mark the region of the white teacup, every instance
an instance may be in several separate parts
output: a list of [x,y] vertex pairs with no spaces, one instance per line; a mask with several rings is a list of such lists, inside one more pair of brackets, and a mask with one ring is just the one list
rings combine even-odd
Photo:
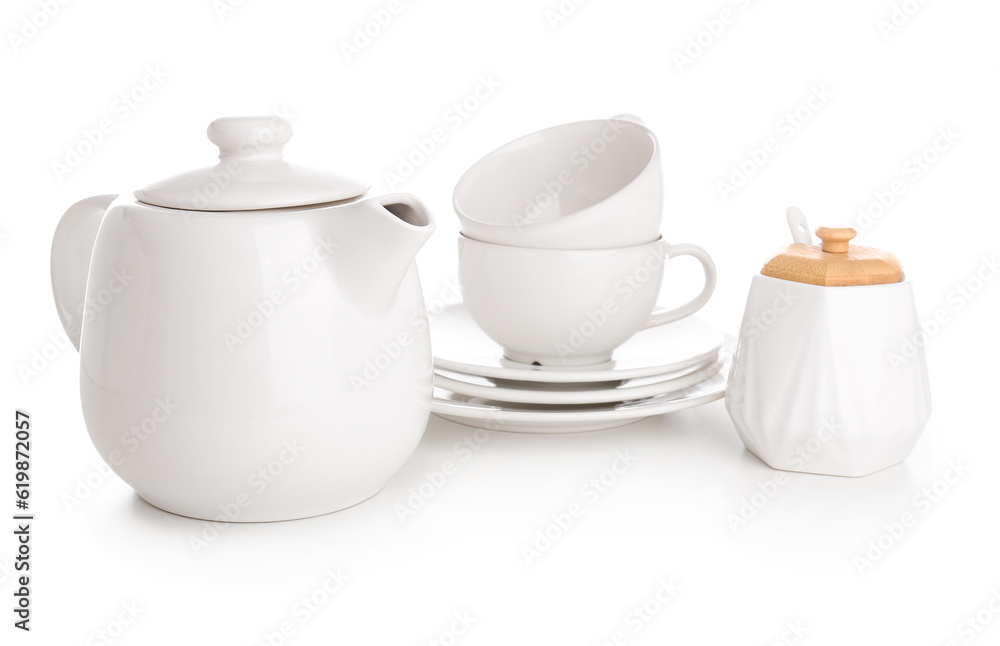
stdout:
[[[709,300],[716,283],[715,265],[706,251],[691,244],[669,244],[661,239],[647,244],[610,249],[564,250],[527,248],[487,243],[461,235],[459,241],[459,278],[468,312],[488,336],[502,346],[508,358],[522,363],[549,366],[579,366],[609,362],[614,350],[640,330],[679,320],[697,311]],[[678,308],[654,310],[661,287],[666,260],[681,255],[693,256],[702,264],[705,275],[704,289],[692,300]]]
[[555,249],[590,249],[633,246],[655,241],[660,235],[663,199],[663,183],[658,140],[637,116],[622,115],[609,119],[575,122],[552,127],[519,138],[487,154],[464,174],[454,189],[453,201],[464,235],[482,241],[513,246]]

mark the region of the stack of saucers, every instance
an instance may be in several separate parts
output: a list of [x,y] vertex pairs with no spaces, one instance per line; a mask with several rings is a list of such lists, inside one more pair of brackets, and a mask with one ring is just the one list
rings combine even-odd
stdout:
[[720,331],[695,316],[640,332],[614,351],[612,359],[604,364],[569,367],[545,366],[520,363],[506,358],[501,347],[478,328],[463,303],[448,308],[436,318],[432,329],[435,369],[434,413],[456,423],[492,430],[529,433],[558,433],[592,431],[632,424],[648,417],[699,406],[723,398],[729,369],[731,339],[726,339]]
[[[643,418],[703,404],[723,397],[728,370],[722,333],[692,315],[708,301],[715,287],[716,270],[709,254],[693,244],[671,244],[661,235],[663,186],[658,140],[638,117],[621,115],[608,119],[570,123],[533,133],[498,148],[475,164],[459,180],[452,199],[462,228],[459,240],[459,279],[465,301],[434,318],[432,344],[435,355],[435,396],[432,411],[450,420],[487,429],[527,432],[564,432],[597,430],[623,425]],[[686,255],[700,262],[705,276],[701,293],[677,308],[656,307],[667,280],[664,270],[668,260]]]

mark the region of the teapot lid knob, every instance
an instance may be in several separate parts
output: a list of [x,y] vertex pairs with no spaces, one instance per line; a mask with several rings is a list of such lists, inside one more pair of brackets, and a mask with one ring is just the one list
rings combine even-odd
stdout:
[[852,228],[836,228],[820,227],[816,230],[816,234],[822,241],[822,251],[829,253],[846,253],[849,248],[849,241],[856,236],[856,231]]
[[281,157],[283,147],[290,139],[292,135],[291,125],[287,120],[274,116],[264,116],[260,117],[229,117],[216,119],[210,123],[207,130],[208,138],[220,148],[220,157],[240,155],[242,157],[261,160]]
[[282,149],[292,136],[291,121],[276,115],[220,118],[209,123],[207,136],[220,150],[219,158],[213,166],[183,172],[151,184],[135,192],[135,197],[141,202],[161,207],[194,211],[246,211],[322,204],[357,198],[368,190],[370,185],[340,174],[286,162]]

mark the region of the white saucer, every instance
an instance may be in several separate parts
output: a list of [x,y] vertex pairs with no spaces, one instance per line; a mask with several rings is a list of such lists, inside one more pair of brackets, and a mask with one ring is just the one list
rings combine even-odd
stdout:
[[[579,389],[575,384],[565,384],[566,388],[556,389],[551,387],[542,389],[525,386],[505,387],[490,379],[446,371],[435,372],[434,384],[443,389],[465,396],[496,400],[507,403],[520,403],[550,405],[574,405],[625,402],[653,397],[683,390],[706,380],[718,372],[726,359],[720,355],[715,362],[701,367],[657,376],[623,381],[612,387]],[[531,382],[512,382],[516,384],[531,384]]]
[[435,367],[460,373],[506,380],[557,383],[608,382],[660,375],[713,361],[723,342],[723,335],[719,330],[696,317],[688,317],[679,321],[639,332],[615,351],[612,361],[604,364],[574,368],[534,366],[512,361],[503,356],[502,349],[475,324],[462,303],[446,307],[433,321],[431,328]]
[[436,386],[431,411],[446,420],[474,427],[500,431],[527,433],[568,433],[601,430],[623,426],[652,416],[695,407],[723,398],[731,361],[727,354],[726,360],[718,372],[707,380],[680,391],[634,401],[619,403],[567,406],[550,406],[527,404],[514,404],[456,394]]

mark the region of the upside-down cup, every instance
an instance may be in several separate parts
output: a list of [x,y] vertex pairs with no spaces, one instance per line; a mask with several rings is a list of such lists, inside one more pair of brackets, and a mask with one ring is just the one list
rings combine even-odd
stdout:
[[655,242],[660,236],[663,202],[663,184],[659,146],[656,135],[636,116],[620,115],[612,118],[562,124],[521,137],[489,153],[465,172],[454,189],[453,202],[464,235],[478,241],[517,247],[576,250],[628,247]]

